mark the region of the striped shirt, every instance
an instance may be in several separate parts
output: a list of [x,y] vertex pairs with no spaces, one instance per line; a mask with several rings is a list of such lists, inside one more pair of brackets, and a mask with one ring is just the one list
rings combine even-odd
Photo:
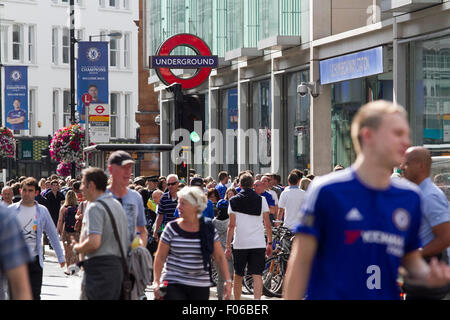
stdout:
[[[187,232],[180,228],[176,220],[167,225],[161,237],[162,242],[170,246],[170,250],[161,275],[161,281],[168,281],[169,284],[174,283],[197,287],[209,287],[213,285],[210,280],[209,271],[204,271],[199,232]],[[219,235],[215,229],[214,242],[219,241]]]
[[13,212],[0,204],[0,300],[4,299],[2,286],[3,282],[2,277],[2,273],[20,266],[31,261],[31,256],[23,235],[22,230]]
[[174,215],[175,210],[178,204],[178,199],[177,197],[174,201],[172,198],[169,192],[165,192],[167,193],[164,193],[160,200],[160,203],[158,207],[158,215],[163,215],[164,217],[164,223],[166,224],[171,221],[175,220],[176,218]]

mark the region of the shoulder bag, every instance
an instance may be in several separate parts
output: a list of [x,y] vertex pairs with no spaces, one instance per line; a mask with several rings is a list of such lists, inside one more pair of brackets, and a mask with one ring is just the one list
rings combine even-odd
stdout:
[[133,281],[130,273],[129,272],[126,256],[125,255],[121,244],[119,235],[115,219],[114,219],[113,215],[108,206],[105,202],[101,200],[97,200],[106,210],[110,218],[113,228],[115,237],[120,249],[121,257],[122,264],[124,272],[124,278],[122,283],[122,287],[121,300],[131,300],[131,294],[133,285]]

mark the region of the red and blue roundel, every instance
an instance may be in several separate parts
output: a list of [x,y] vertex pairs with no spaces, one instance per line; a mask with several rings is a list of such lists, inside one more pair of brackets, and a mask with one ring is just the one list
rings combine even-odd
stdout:
[[[151,56],[151,68],[154,68],[160,80],[167,85],[178,83],[182,85],[182,89],[191,89],[199,86],[209,77],[212,68],[216,68],[218,64],[218,57],[212,55],[211,51],[208,46],[203,40],[196,36],[191,34],[178,34],[166,40],[159,48],[155,56]],[[176,48],[182,46],[191,48],[197,55],[185,56],[171,56],[170,53]],[[182,78],[178,77],[172,73],[171,69],[198,69],[191,78]]]

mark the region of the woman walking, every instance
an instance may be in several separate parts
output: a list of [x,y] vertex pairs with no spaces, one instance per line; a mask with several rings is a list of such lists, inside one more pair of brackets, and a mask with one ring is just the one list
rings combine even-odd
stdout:
[[161,237],[154,264],[155,294],[155,299],[174,300],[209,300],[209,289],[212,285],[210,275],[210,255],[218,263],[220,271],[225,279],[224,298],[229,299],[231,292],[231,285],[232,281],[229,275],[227,263],[218,235],[211,222],[202,217],[202,211],[206,208],[207,199],[203,191],[197,187],[186,187],[177,193],[179,201],[178,210],[181,218],[168,223]]
[[[78,262],[78,257],[73,252],[72,243],[72,238],[78,242],[79,240],[80,232],[75,231],[76,217],[78,207],[77,194],[71,190],[67,192],[64,204],[61,208],[59,213],[59,217],[57,226],[57,230],[60,236],[63,243],[65,253],[66,263],[67,268],[71,265]],[[65,272],[66,275],[70,275],[68,268]]]

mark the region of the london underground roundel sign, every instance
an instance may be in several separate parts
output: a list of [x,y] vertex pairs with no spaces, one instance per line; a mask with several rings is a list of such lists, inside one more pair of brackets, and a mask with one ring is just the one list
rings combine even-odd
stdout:
[[[159,48],[155,56],[151,56],[151,68],[155,69],[158,76],[163,83],[167,85],[171,85],[175,83],[180,83],[183,89],[191,89],[199,86],[209,77],[212,68],[216,68],[218,64],[218,57],[212,55],[211,51],[208,46],[203,40],[196,36],[191,34],[178,34],[166,40]],[[191,48],[197,55],[178,56],[170,55],[173,50],[182,46]],[[182,78],[177,76],[172,73],[171,69],[196,69],[195,74],[189,78]]]

